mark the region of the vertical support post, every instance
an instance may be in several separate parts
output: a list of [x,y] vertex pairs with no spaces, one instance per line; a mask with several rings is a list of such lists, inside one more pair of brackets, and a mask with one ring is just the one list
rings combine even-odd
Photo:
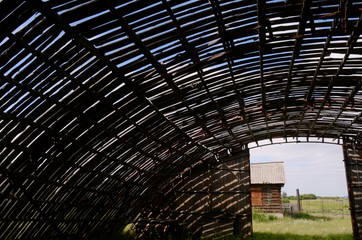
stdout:
[[298,212],[301,212],[301,208],[300,199],[299,189],[296,189],[297,201],[298,208]]
[[209,163],[208,165],[208,189],[207,187],[208,195],[208,200],[209,210],[211,213],[212,209],[212,202],[211,193],[210,195],[212,186],[211,173],[211,167]]
[[362,145],[356,143],[349,140],[344,139],[343,144],[343,149],[345,168],[346,171],[347,185],[349,197],[350,209],[354,239],[362,239]]
[[244,238],[250,238],[252,235],[252,219],[251,196],[251,190],[250,167],[250,153],[247,147],[243,150],[245,155],[239,160],[238,164],[241,168],[237,178],[239,183],[239,190],[243,193],[242,200],[239,200],[238,206],[239,206],[236,210],[236,218],[234,224],[234,236],[240,236]]
[[250,161],[250,152],[247,146],[246,149],[248,153],[248,157],[247,161],[248,161],[246,168],[247,173],[248,177],[248,191],[247,196],[246,196],[249,202],[249,205],[248,214],[250,214],[250,220],[249,218],[250,227],[249,231],[251,236],[253,235],[252,215],[252,211],[251,194],[251,179],[250,168],[251,170]]

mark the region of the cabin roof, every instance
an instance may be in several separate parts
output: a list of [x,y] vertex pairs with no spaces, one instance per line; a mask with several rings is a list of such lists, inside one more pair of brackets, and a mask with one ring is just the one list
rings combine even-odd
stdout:
[[285,184],[286,182],[284,167],[284,163],[282,162],[271,162],[267,163],[252,163],[250,172],[251,178],[251,184]]

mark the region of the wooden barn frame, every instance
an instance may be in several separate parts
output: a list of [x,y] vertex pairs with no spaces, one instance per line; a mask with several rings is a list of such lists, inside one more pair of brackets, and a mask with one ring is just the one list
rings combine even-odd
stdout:
[[[264,139],[270,144],[285,142],[318,142],[343,145],[353,228],[355,239],[362,239],[362,143],[362,93],[361,88],[362,66],[362,2],[346,0],[150,0],[130,1],[108,0],[1,0],[0,6],[0,239],[90,239],[98,234],[116,231],[131,223],[137,226],[137,235],[145,235],[148,226],[165,229],[194,226],[195,234],[205,234],[212,228],[240,235],[251,235],[249,149],[260,146]],[[188,205],[172,205],[169,199],[193,199],[196,203]]]

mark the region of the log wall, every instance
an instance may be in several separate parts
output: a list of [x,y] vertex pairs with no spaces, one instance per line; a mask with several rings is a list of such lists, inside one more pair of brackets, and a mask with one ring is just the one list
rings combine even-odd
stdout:
[[255,184],[251,185],[252,207],[259,210],[260,211],[268,213],[282,213],[281,198],[281,189],[282,185],[278,184]]

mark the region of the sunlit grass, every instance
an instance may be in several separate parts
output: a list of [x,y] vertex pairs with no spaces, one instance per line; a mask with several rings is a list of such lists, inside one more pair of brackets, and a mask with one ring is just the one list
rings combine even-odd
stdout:
[[[263,239],[272,240],[353,240],[351,221],[350,217],[340,218],[342,217],[336,217],[314,216],[304,213],[293,214],[282,218],[278,218],[272,215],[264,214],[253,210],[253,237],[247,240],[259,240]],[[109,234],[105,234],[98,236],[96,236],[92,239],[103,240],[128,240],[135,239],[133,235],[127,234],[123,231],[118,232],[120,233]],[[213,237],[208,239],[240,240],[245,238],[231,236],[221,236],[217,238]],[[177,234],[167,236],[168,240],[178,239]],[[147,239],[162,239],[162,237],[155,236]],[[198,239],[190,236],[186,240]]]
[[352,235],[352,229],[351,222],[350,218],[333,218],[325,219],[321,218],[320,220],[300,218],[301,219],[294,219],[290,217],[286,217],[283,219],[279,219],[275,221],[263,222],[259,222],[253,221],[253,227],[254,233],[264,233],[283,234],[306,235],[313,236],[311,235],[323,236],[325,237],[329,235],[342,234]]
[[[258,232],[254,233],[252,238],[250,238],[246,239],[246,240],[353,240],[353,238],[352,234],[331,234],[327,236],[313,235],[307,234],[303,235],[299,235],[290,233],[277,233],[261,232]],[[232,236],[227,236],[229,237],[210,238],[204,239],[207,240],[245,240],[245,239],[245,238]],[[190,240],[192,239],[188,239],[186,240]]]
[[315,221],[328,221],[332,220],[332,217],[326,216],[316,216],[306,213],[301,212],[299,213],[287,213],[283,215],[287,218],[298,219],[299,219]]
[[[303,212],[306,212],[318,214],[334,214],[341,215],[343,214],[348,215],[349,213],[349,204],[348,199],[330,199],[320,198],[318,199],[312,199],[302,200],[301,202],[301,206],[303,210]],[[295,200],[290,200],[290,203],[297,203],[297,201]]]
[[315,235],[306,234],[304,235],[300,235],[288,233],[278,233],[260,232],[256,232],[253,237],[252,240],[299,240],[353,240],[353,238],[352,234],[331,234],[327,236]]
[[268,222],[278,220],[278,218],[276,216],[267,214],[264,214],[256,210],[253,210],[252,213],[252,218],[254,222]]

